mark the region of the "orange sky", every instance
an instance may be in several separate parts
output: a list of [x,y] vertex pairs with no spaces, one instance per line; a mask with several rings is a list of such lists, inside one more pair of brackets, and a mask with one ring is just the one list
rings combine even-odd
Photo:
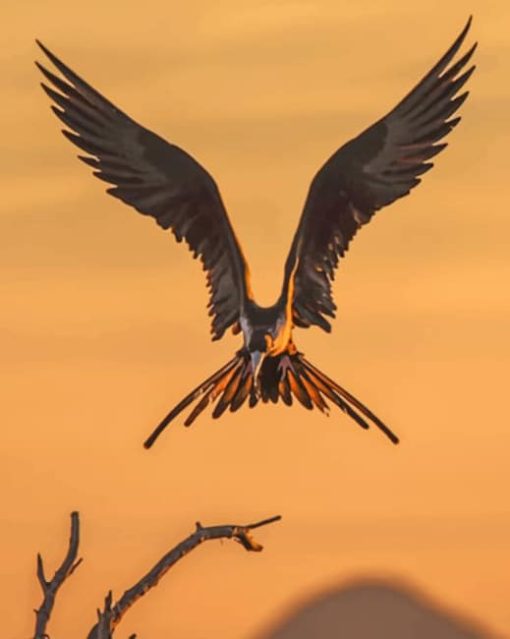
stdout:
[[[36,551],[41,550],[49,563],[60,560],[67,540],[69,511],[77,508],[82,516],[84,562],[60,594],[50,631],[53,636],[84,637],[108,588],[119,594],[200,520],[205,524],[249,521],[281,512],[285,520],[257,535],[266,548],[262,555],[248,555],[233,544],[211,544],[193,553],[126,617],[119,632],[149,637],[248,639],[308,592],[360,575],[387,575],[410,581],[436,599],[510,637],[510,551],[508,375],[510,358],[508,130],[510,107],[508,30],[510,5],[502,1],[408,3],[403,1],[249,0],[123,3],[92,0],[77,11],[61,0],[13,3],[3,8],[1,205],[0,254],[3,443],[0,452],[0,501],[2,505],[0,587],[5,637],[25,639],[33,629],[33,610],[40,598],[34,574]],[[317,330],[299,331],[295,339],[311,360],[366,402],[403,438],[396,449],[375,430],[366,434],[336,411],[331,417],[279,405],[227,414],[218,423],[205,416],[187,431],[179,420],[149,453],[140,445],[159,420],[187,391],[227,360],[240,341],[231,337],[210,345],[203,274],[187,253],[153,223],[105,195],[59,132],[32,62],[40,56],[32,40],[37,36],[135,119],[191,152],[216,178],[252,268],[255,291],[261,303],[272,302],[280,285],[283,263],[311,177],[332,151],[390,109],[437,59],[461,29],[470,10],[476,15],[469,41],[481,42],[463,122],[449,138],[450,146],[414,193],[381,212],[356,238],[335,283],[339,314],[331,337]]]

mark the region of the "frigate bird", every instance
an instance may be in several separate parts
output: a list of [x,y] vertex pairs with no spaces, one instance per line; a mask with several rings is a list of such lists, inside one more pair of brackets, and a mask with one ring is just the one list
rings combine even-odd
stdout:
[[294,344],[293,329],[317,326],[329,333],[336,308],[331,291],[335,270],[358,229],[369,221],[377,210],[408,194],[433,165],[430,160],[447,146],[443,139],[461,120],[456,114],[469,92],[460,92],[476,67],[467,67],[476,47],[476,43],[461,57],[457,56],[470,27],[471,18],[449,49],[415,87],[390,112],[333,153],[313,178],[285,266],[281,293],[275,304],[267,308],[256,303],[250,284],[249,270],[217,186],[210,174],[186,152],[143,127],[100,94],[38,41],[39,45],[60,75],[35,62],[47,81],[41,85],[52,101],[54,114],[68,127],[62,133],[86,154],[77,157],[92,168],[95,176],[112,185],[106,192],[154,219],[164,229],[170,229],[179,243],[184,239],[195,257],[200,257],[210,291],[209,314],[212,318],[212,340],[220,339],[229,328],[235,334],[242,332],[244,343],[231,360],[198,386],[173,408],[144,444],[148,449],[167,425],[189,406],[195,404],[184,424],[189,425],[214,401],[213,418],[219,417],[227,408],[235,412],[248,400],[250,408],[262,401],[291,405],[294,397],[307,409],[317,408],[327,413],[330,401],[365,429],[374,424],[395,444],[399,441],[396,435],[364,404],[308,361]]

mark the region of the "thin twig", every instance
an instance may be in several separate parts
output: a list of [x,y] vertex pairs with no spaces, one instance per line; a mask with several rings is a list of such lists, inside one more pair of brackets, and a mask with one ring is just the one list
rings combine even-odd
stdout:
[[184,556],[203,542],[216,539],[233,539],[239,543],[248,551],[259,552],[264,548],[252,538],[251,530],[261,527],[280,520],[282,516],[275,516],[252,524],[244,525],[228,525],[204,527],[197,521],[196,530],[184,540],[171,550],[155,564],[153,568],[131,588],[126,590],[118,602],[111,606],[111,597],[106,599],[103,611],[98,613],[99,620],[89,633],[88,639],[111,639],[114,630],[130,607],[150,589],[155,587],[168,570]]
[[43,600],[41,606],[35,611],[36,615],[36,619],[34,639],[44,639],[48,637],[46,630],[54,604],[56,595],[59,589],[66,579],[71,575],[83,559],[76,560],[79,544],[79,516],[78,512],[71,512],[71,530],[68,551],[62,563],[50,581],[46,580],[43,561],[41,554],[37,554],[37,577],[43,592]]
[[113,599],[112,591],[109,591],[106,597],[103,610],[97,610],[98,622],[95,627],[95,639],[111,639],[112,635],[111,625],[112,627],[112,597]]

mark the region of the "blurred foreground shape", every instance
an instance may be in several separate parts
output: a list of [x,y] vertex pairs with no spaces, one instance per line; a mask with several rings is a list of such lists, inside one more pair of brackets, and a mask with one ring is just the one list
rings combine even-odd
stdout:
[[490,634],[471,621],[433,602],[413,588],[399,583],[372,580],[358,582],[331,590],[316,596],[289,613],[269,631],[258,635],[257,639],[445,639],[496,639],[496,635]]

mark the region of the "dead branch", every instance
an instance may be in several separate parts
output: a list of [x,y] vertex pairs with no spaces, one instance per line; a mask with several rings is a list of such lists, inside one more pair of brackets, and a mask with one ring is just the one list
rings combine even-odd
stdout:
[[103,610],[97,610],[98,622],[94,628],[95,632],[94,639],[111,639],[112,635],[111,629],[113,620],[112,617],[112,597],[113,599],[112,591],[109,591],[106,597]]
[[79,544],[79,514],[76,512],[71,512],[71,530],[68,551],[62,563],[55,573],[52,579],[48,581],[45,576],[43,560],[41,554],[37,554],[37,577],[43,592],[43,600],[39,609],[35,610],[36,616],[35,632],[34,639],[47,639],[46,628],[52,612],[57,592],[67,578],[71,575],[83,559],[76,560]]
[[125,614],[137,600],[158,584],[160,580],[170,568],[192,550],[205,541],[217,539],[233,539],[239,543],[248,551],[260,552],[264,547],[254,540],[251,534],[252,530],[280,520],[282,516],[276,516],[252,524],[244,525],[227,525],[203,527],[198,521],[196,525],[196,530],[159,560],[152,569],[131,588],[125,591],[119,601],[112,606],[112,596],[110,592],[106,598],[103,610],[98,612],[98,622],[90,631],[87,639],[111,639],[113,633]]
[[[217,539],[232,539],[238,542],[248,551],[260,552],[264,547],[253,539],[251,531],[258,528],[280,520],[282,516],[276,516],[252,524],[244,525],[228,525],[204,527],[197,521],[195,531],[160,559],[148,573],[122,595],[119,601],[112,605],[113,597],[111,591],[106,596],[103,609],[97,611],[98,620],[88,635],[88,639],[112,639],[113,633],[125,614],[137,600],[157,584],[170,568],[189,552],[205,541]],[[37,576],[43,592],[43,602],[36,612],[36,622],[34,639],[49,639],[46,629],[53,609],[57,592],[64,582],[74,571],[83,559],[76,559],[79,545],[80,531],[79,513],[73,512],[71,516],[71,531],[68,550],[64,560],[50,581],[46,580],[42,556],[37,554]],[[136,635],[131,635],[129,639],[136,639]]]

